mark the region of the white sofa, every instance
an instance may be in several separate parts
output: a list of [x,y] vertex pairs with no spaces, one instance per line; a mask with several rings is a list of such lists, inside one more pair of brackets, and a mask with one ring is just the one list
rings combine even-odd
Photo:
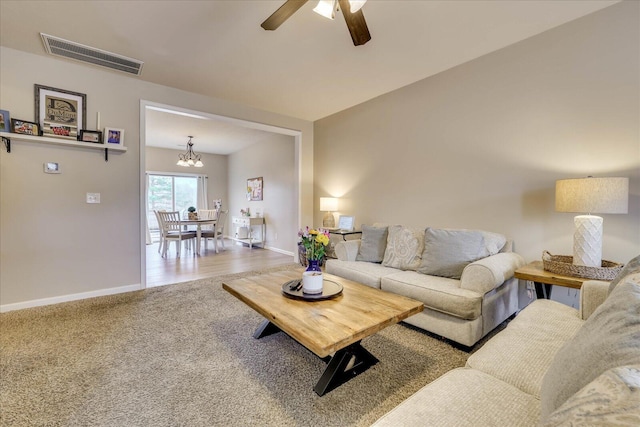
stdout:
[[579,310],[548,300],[536,300],[515,317],[504,330],[494,336],[469,358],[465,367],[452,370],[426,386],[374,423],[375,427],[433,426],[640,426],[640,266],[639,257],[630,262],[611,285],[607,282],[588,281],[582,286]]
[[364,225],[362,240],[351,240],[338,243],[335,247],[336,259],[326,260],[326,272],[390,292],[403,295],[424,302],[425,308],[422,312],[408,318],[405,322],[469,347],[474,344],[518,310],[518,282],[513,276],[516,269],[525,263],[521,256],[511,251],[511,242],[499,234],[471,230],[411,229],[400,226],[387,226],[386,245],[383,234],[378,236],[378,244],[372,254],[371,248],[363,255],[363,244],[371,234],[379,233],[386,226],[378,225],[371,227]]

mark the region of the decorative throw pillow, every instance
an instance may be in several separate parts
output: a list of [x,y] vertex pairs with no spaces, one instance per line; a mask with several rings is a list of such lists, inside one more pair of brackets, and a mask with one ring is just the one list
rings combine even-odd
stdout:
[[374,227],[366,225],[362,225],[362,234],[360,246],[358,253],[356,257],[356,261],[360,261],[375,262],[379,263],[383,260],[385,251],[388,233],[388,227]]
[[551,414],[542,427],[577,425],[584,426],[640,426],[640,365],[613,368],[605,372],[568,399],[564,404]]
[[603,303],[599,306],[578,331],[575,336],[558,351],[543,379],[541,390],[541,421],[545,420],[569,398],[605,371],[615,367],[640,364],[640,273],[625,277],[616,287]]
[[465,230],[454,230],[427,228],[425,232],[425,241],[421,264],[417,271],[424,274],[459,279],[465,266],[472,262],[485,257],[486,249],[484,243],[484,237],[481,231]]
[[415,230],[399,225],[389,226],[388,232],[387,243],[382,264],[385,266],[405,270],[417,270],[421,262],[421,257],[424,247],[424,230]]
[[611,281],[608,293],[610,294],[620,281],[625,277],[631,274],[640,272],[640,255],[639,255],[628,262],[616,277]]
[[500,252],[504,247],[507,241],[506,236],[496,233],[485,231],[478,231],[483,235],[484,241],[484,251],[480,254],[482,258],[494,255]]

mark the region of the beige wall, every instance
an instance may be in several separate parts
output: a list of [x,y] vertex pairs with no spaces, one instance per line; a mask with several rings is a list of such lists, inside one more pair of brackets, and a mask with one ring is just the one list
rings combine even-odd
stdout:
[[[256,214],[257,210],[261,210],[264,216],[266,224],[266,241],[265,246],[285,253],[294,254],[297,238],[297,226],[291,227],[296,224],[297,210],[296,200],[297,188],[296,172],[294,167],[295,161],[295,142],[293,137],[284,135],[272,134],[266,134],[265,139],[244,150],[229,155],[229,199],[230,217],[240,215],[240,209],[249,208],[252,215]],[[263,177],[263,201],[247,201],[246,196],[247,178]],[[235,229],[231,226],[225,234],[232,236],[235,234]]]
[[504,233],[515,240],[516,250],[529,261],[540,259],[543,249],[556,254],[572,254],[573,214],[554,212],[554,184],[557,179],[588,176],[630,176],[629,215],[605,215],[604,258],[623,262],[640,253],[640,63],[639,2],[624,2],[326,118],[315,122],[315,224],[321,223],[318,197],[329,195],[341,198],[340,213],[355,215],[357,224],[382,222],[421,226],[483,229]]
[[[138,288],[141,282],[141,263],[142,233],[140,218],[141,191],[140,138],[140,101],[144,100],[301,131],[300,145],[296,152],[296,160],[300,165],[300,223],[307,223],[312,218],[313,140],[313,123],[254,109],[221,100],[140,81],[135,78],[89,66],[45,56],[34,55],[0,47],[0,108],[11,111],[12,117],[34,120],[34,84],[40,84],[87,94],[87,124],[90,129],[95,127],[96,112],[101,112],[101,125],[125,129],[126,153],[110,155],[109,162],[105,163],[101,151],[81,148],[70,148],[32,143],[14,143],[10,154],[0,149],[0,309],[5,310]],[[58,161],[63,169],[62,175],[44,175],[41,164],[46,161]],[[102,203],[98,205],[85,204],[85,192],[101,192]],[[299,224],[292,224],[295,231]]]

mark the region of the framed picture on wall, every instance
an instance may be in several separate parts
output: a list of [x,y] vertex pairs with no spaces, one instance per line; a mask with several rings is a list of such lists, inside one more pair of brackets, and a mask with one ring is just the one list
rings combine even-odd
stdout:
[[77,140],[80,130],[86,128],[86,95],[81,93],[64,90],[35,84],[35,114],[36,122],[41,126],[43,135],[57,137]]
[[5,110],[0,110],[0,132],[10,132],[10,116],[9,111]]
[[124,146],[124,129],[119,129],[115,128],[105,127],[104,130],[104,141],[105,145],[114,146]]
[[247,200],[252,201],[263,201],[263,180],[262,176],[257,178],[251,178],[247,180]]

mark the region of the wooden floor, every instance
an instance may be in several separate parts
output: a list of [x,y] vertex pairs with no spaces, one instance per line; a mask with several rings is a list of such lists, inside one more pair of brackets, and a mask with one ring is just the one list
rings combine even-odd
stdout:
[[158,243],[146,246],[146,269],[147,287],[159,286],[214,276],[261,269],[294,263],[294,257],[255,247],[250,249],[246,246],[242,246],[231,240],[225,240],[225,250],[219,249],[219,254],[215,253],[211,242],[206,251],[202,245],[200,256],[195,255],[192,250],[186,250],[183,245],[180,258],[176,257],[175,243],[171,244],[166,258],[162,258],[158,252]]

